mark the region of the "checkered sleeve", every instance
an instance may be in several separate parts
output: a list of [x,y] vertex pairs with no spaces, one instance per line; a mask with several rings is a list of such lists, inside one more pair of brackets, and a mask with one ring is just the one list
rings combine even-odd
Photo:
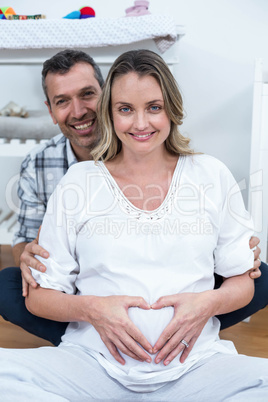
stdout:
[[37,188],[37,181],[35,165],[35,161],[29,154],[24,160],[21,166],[20,177],[18,185],[18,195],[20,204],[18,217],[19,227],[17,232],[14,234],[13,245],[23,242],[32,242],[36,237],[44,216],[46,208],[46,206],[40,198]]

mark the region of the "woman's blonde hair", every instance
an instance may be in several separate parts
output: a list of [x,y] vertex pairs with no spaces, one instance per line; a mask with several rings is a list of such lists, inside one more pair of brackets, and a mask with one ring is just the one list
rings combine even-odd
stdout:
[[93,159],[107,161],[113,159],[120,151],[122,145],[115,132],[113,124],[111,105],[111,91],[114,80],[119,77],[127,74],[133,72],[142,77],[147,75],[155,78],[161,87],[164,101],[165,110],[171,122],[171,127],[169,135],[165,142],[166,148],[170,153],[177,154],[194,154],[194,152],[189,146],[190,139],[183,136],[179,131],[178,126],[182,124],[182,120],[184,116],[183,109],[183,101],[175,79],[164,60],[157,54],[149,50],[133,50],[124,53],[117,58],[113,64],[108,74],[99,103],[98,110],[98,123],[101,135],[101,139],[98,145],[92,152]]

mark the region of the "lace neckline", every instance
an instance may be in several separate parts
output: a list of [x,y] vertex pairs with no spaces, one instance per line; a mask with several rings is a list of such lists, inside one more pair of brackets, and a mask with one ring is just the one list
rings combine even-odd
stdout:
[[170,211],[172,202],[175,194],[178,187],[182,170],[185,160],[185,156],[181,155],[178,159],[172,178],[168,191],[165,198],[161,204],[157,209],[149,211],[140,209],[131,203],[131,202],[125,195],[105,165],[102,161],[98,161],[97,164],[101,170],[104,175],[106,181],[110,190],[118,202],[122,210],[129,215],[134,218],[141,220],[156,220],[160,219],[164,216]]

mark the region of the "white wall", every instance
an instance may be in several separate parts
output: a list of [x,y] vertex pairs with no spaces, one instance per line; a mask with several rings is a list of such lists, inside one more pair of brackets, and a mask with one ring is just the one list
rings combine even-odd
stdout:
[[[182,131],[193,139],[194,148],[216,156],[227,164],[234,174],[237,180],[248,179],[252,107],[252,98],[255,57],[265,57],[268,61],[268,0],[164,0],[151,0],[149,9],[153,13],[159,14],[163,13],[172,15],[178,24],[186,25],[186,35],[180,42],[178,49],[180,56],[180,63],[175,70],[175,75],[183,93],[187,115]],[[11,4],[17,14],[44,14],[49,18],[60,18],[70,12],[81,7],[82,3],[71,0],[47,0],[43,2],[32,0],[13,0]],[[125,8],[134,5],[134,0],[126,0],[123,4],[122,0],[91,0],[87,4],[95,9],[97,17],[120,17],[125,15]]]

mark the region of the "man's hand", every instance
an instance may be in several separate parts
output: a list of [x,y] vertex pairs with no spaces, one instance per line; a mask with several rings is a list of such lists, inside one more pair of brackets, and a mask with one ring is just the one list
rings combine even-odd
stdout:
[[99,334],[102,340],[114,358],[121,364],[125,364],[125,361],[122,357],[119,352],[120,351],[136,360],[150,363],[152,359],[142,348],[152,354],[152,347],[140,330],[135,326],[128,316],[128,309],[131,307],[135,307],[147,310],[151,309],[150,306],[142,297],[122,296],[108,296],[106,297],[94,297],[94,301],[90,296],[89,301],[88,308],[84,305],[86,307],[82,313],[84,315],[83,320],[90,322],[95,328]]
[[46,267],[38,261],[35,257],[36,254],[44,258],[49,258],[49,253],[38,244],[40,228],[36,239],[26,245],[20,257],[20,266],[22,278],[22,283],[23,295],[25,298],[28,294],[28,289],[29,285],[35,288],[38,286],[32,275],[29,267],[33,268],[41,272],[46,272]]
[[261,276],[261,272],[259,268],[261,264],[261,259],[259,258],[261,250],[258,246],[258,245],[260,242],[259,238],[257,237],[251,237],[249,244],[254,253],[254,269],[250,271],[250,274],[249,274],[252,279],[256,279],[260,277]]
[[[213,304],[209,296],[209,292],[204,292],[200,293],[185,293],[162,297],[150,307],[154,309],[159,309],[170,306],[174,306],[174,316],[157,341],[153,349],[153,353],[158,353],[154,361],[158,363],[163,360],[165,365],[168,365],[181,351],[182,353],[180,359],[182,364],[186,359],[203,329],[209,318],[214,315],[212,309]],[[184,340],[189,346],[188,348],[180,341]]]

